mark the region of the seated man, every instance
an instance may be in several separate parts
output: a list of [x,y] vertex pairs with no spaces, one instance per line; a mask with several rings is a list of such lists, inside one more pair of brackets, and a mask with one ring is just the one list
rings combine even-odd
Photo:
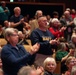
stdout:
[[[50,30],[47,30],[47,18],[44,16],[41,17],[38,19],[39,28],[35,29],[31,34],[30,38],[31,38],[32,45],[36,44],[37,43],[41,44],[40,45],[40,47],[38,53],[46,56],[49,55],[50,57],[53,53],[52,48],[54,45],[54,49],[58,41],[55,39],[53,41],[54,36],[51,34],[52,33],[48,31]],[[42,56],[38,55],[40,56],[40,58],[38,56],[39,60],[43,61],[41,60],[45,61],[43,59],[46,59],[43,57],[42,59],[41,58]],[[37,58],[37,60],[38,60],[38,59]],[[40,62],[40,64],[41,64],[41,63]]]
[[29,45],[29,44],[26,40],[25,35],[21,32],[23,31],[18,31],[19,40],[18,44],[25,45]]
[[37,43],[31,47],[29,52],[26,52],[26,51],[23,46],[18,44],[18,30],[13,28],[7,28],[5,31],[5,39],[6,39],[8,43],[2,48],[1,57],[2,62],[3,66],[2,65],[4,73],[6,75],[17,75],[18,70],[23,66],[27,65],[31,65],[33,61],[32,58],[33,58],[33,54],[37,52],[39,48],[39,44]]

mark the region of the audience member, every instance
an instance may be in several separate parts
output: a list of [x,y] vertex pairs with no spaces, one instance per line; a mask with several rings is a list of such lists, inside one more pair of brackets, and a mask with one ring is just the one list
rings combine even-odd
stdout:
[[76,58],[76,35],[73,34],[71,38],[71,42],[69,44],[69,48],[74,50],[74,55]]
[[18,31],[19,40],[18,44],[24,45],[26,45],[24,44],[29,45],[27,41],[26,40],[25,35],[21,32],[23,31]]
[[58,20],[59,16],[59,13],[56,11],[54,11],[53,14],[53,18],[57,18]]
[[69,11],[71,14],[71,9],[70,8],[66,8],[65,12],[66,11]]
[[43,71],[41,67],[40,69],[40,67],[36,69],[35,67],[31,66],[25,66],[23,67],[19,70],[18,75],[42,75]]
[[[31,34],[30,38],[31,38],[31,41],[33,46],[35,43],[39,43],[40,45],[39,51],[37,52],[37,56],[40,56],[37,58],[37,61],[38,61],[38,58],[39,58],[39,60],[41,60],[42,63],[42,60],[46,59],[44,57],[51,56],[53,54],[52,48],[55,48],[56,45],[58,41],[56,39],[54,39],[54,36],[51,34],[51,32],[49,32],[49,30],[47,30],[47,18],[45,16],[43,16],[38,19],[39,28],[35,29]],[[40,62],[39,64],[41,64]],[[53,39],[54,39],[54,40]],[[53,47],[54,46],[54,47]],[[40,58],[39,58],[40,57]]]
[[55,59],[51,57],[47,57],[44,61],[43,63],[44,69],[44,74],[42,75],[55,75],[54,71],[55,71],[57,63],[56,65],[56,63]]
[[31,27],[28,23],[26,23],[23,28],[23,33],[24,33],[26,38],[29,39],[30,35]]
[[65,18],[60,19],[60,21],[62,25],[62,26],[66,26],[67,27],[64,34],[66,34],[64,36],[67,41],[70,41],[71,40],[71,36],[73,31],[74,25],[73,20],[71,16],[69,11],[65,11],[64,14]]
[[47,23],[48,29],[50,26],[50,22],[51,24],[52,19],[50,15],[45,16],[47,17]]
[[76,35],[76,27],[74,27],[72,35]]
[[11,23],[7,20],[5,20],[4,23],[4,27],[2,28],[3,30],[3,35],[5,30],[5,29],[11,27],[10,24]]
[[36,70],[29,66],[25,66],[23,67],[19,70],[19,71],[17,75],[37,75]]
[[71,71],[71,75],[76,75],[76,65],[74,66],[73,66]]
[[76,10],[74,9],[71,10],[71,16],[73,20],[76,16]]
[[64,37],[64,30],[66,30],[66,27],[64,27],[60,28],[60,23],[58,19],[57,18],[53,18],[51,22],[52,22],[52,25],[49,29],[49,30],[55,37],[56,38]]
[[2,67],[5,75],[17,75],[18,70],[23,66],[28,65],[32,65],[33,59],[33,54],[37,52],[39,48],[40,45],[37,43],[35,45],[31,46],[30,50],[28,53],[23,46],[18,44],[18,30],[13,28],[7,28],[5,31],[5,39],[6,39],[8,43],[2,48],[1,57],[2,62],[3,66]]
[[68,57],[66,61],[66,65],[68,68],[68,69],[65,73],[65,75],[71,75],[71,71],[73,66],[75,66],[75,61],[76,63],[75,58],[76,57],[71,56],[69,57]]
[[32,19],[30,26],[31,24],[31,32],[35,29],[39,27],[38,22],[38,18],[42,16],[43,14],[42,10],[37,10],[35,14],[36,17],[33,21]]
[[24,19],[22,15],[21,14],[21,8],[19,7],[15,7],[14,10],[14,15],[12,15],[10,19],[11,27],[17,28],[19,31],[23,31],[23,27]]
[[3,27],[4,25],[4,21],[7,20],[8,20],[10,13],[9,9],[8,8],[7,6],[6,8],[6,2],[5,1],[1,1],[0,12],[0,23]]
[[57,50],[56,55],[56,59],[57,61],[61,61],[61,73],[64,73],[67,69],[65,63],[65,62],[69,56],[73,56],[74,50],[71,49],[68,53],[67,49],[66,51],[67,47],[65,43],[60,43],[60,48],[61,49]]

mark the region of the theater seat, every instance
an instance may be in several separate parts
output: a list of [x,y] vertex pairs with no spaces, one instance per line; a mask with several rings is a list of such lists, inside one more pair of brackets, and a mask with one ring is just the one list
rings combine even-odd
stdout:
[[7,44],[7,42],[4,38],[0,38],[0,45],[3,46]]
[[55,70],[54,73],[59,74],[61,74],[61,62],[60,61],[56,61],[57,65]]
[[31,51],[30,50],[31,45],[23,45],[27,52]]
[[31,44],[31,40],[30,39],[26,39],[26,41],[27,41],[30,46]]

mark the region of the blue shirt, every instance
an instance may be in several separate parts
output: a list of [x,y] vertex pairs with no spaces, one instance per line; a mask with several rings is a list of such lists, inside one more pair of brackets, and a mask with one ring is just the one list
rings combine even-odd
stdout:
[[[16,47],[11,46],[10,44],[5,45],[2,50],[2,52],[1,52],[1,59],[2,59],[2,63],[3,63],[3,70],[5,75],[17,75],[18,70],[21,68],[21,67],[26,65],[29,64],[29,61],[31,63],[32,61],[30,60],[32,58],[32,55],[30,53],[26,52],[26,51],[22,45],[17,45]],[[31,61],[31,62],[30,61]]]
[[31,39],[32,45],[36,43],[39,43],[40,45],[40,47],[38,53],[46,55],[52,55],[53,51],[52,53],[52,48],[53,46],[48,42],[52,39],[54,39],[54,36],[50,33],[52,32],[47,31],[49,30],[43,31],[41,30],[37,28],[38,29],[36,29],[32,32],[30,37]]

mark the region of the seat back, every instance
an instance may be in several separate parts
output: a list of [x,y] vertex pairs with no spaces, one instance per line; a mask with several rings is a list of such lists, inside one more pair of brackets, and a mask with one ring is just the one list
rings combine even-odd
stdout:
[[7,44],[7,42],[4,38],[0,38],[0,45],[3,46]]

